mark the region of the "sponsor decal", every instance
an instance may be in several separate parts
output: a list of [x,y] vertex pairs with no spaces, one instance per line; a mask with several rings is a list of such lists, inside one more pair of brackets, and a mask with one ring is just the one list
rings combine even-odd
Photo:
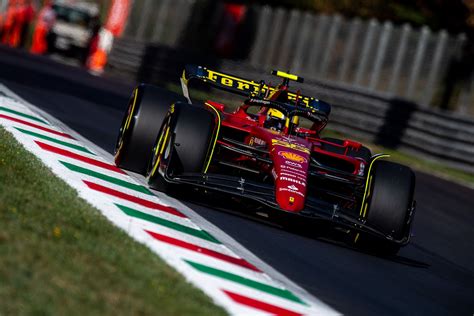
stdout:
[[296,167],[298,168],[302,168],[302,165],[301,164],[286,160],[285,163],[286,164],[290,166]]
[[272,139],[272,145],[276,145],[295,150],[303,152],[307,154],[311,153],[310,152],[310,150],[304,146],[297,144],[292,143],[279,139]]
[[297,187],[295,185],[292,185],[288,186],[288,190],[289,189],[296,191],[299,191]]
[[304,194],[298,191],[293,190],[286,188],[281,188],[280,187],[279,192],[286,191],[284,192],[289,192],[300,196],[303,197],[304,197]]
[[291,167],[291,166],[282,165],[280,166],[282,170],[283,171],[290,172],[306,177],[306,172],[304,170]]
[[[234,77],[208,69],[207,70],[207,74],[206,79],[225,86],[234,88],[236,89],[245,91],[252,90],[257,93],[259,91],[260,85],[252,81],[249,81]],[[263,89],[268,88],[267,86]]]
[[250,141],[250,145],[256,144],[257,145],[266,145],[266,142],[265,141],[261,139],[256,137],[252,137]]
[[289,177],[280,176],[280,181],[286,181],[298,184],[304,187],[306,187],[306,183],[303,181],[301,181],[297,179]]
[[280,176],[284,176],[291,177],[295,178],[301,181],[306,181],[306,178],[300,174],[291,173],[285,172],[280,172]]
[[282,157],[283,157],[288,160],[298,163],[305,163],[308,161],[304,157],[298,154],[291,152],[285,151],[281,151],[277,154]]
[[288,142],[290,142],[294,140],[294,139],[290,137],[292,136],[287,136],[283,135],[279,137],[274,138],[277,140]]
[[[215,71],[205,68],[203,69],[207,72],[203,79],[213,82],[217,84],[235,89],[247,92],[251,92],[258,93],[261,89],[263,92],[270,91],[275,91],[275,88],[271,87],[267,85],[260,86],[260,83],[239,78]],[[310,101],[315,99],[305,96],[299,95],[298,100],[302,102],[307,106],[309,106]],[[288,92],[288,100],[296,101],[297,95],[292,92]],[[258,99],[254,99],[253,101],[260,102],[265,102],[265,100]],[[261,105],[264,106],[264,104]]]

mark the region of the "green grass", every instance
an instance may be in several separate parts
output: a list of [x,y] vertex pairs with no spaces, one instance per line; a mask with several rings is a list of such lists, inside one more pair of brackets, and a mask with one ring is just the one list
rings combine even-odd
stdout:
[[429,159],[425,158],[421,158],[417,156],[395,150],[386,148],[376,145],[372,145],[372,150],[377,149],[374,151],[390,154],[392,160],[403,164],[407,165],[416,170],[422,171],[426,173],[433,174],[456,182],[465,184],[469,186],[474,186],[474,175],[462,171],[445,165],[439,162]]
[[144,246],[134,241],[130,237],[107,221],[99,212],[77,196],[77,192],[59,179],[36,158],[20,146],[4,128],[0,129],[0,315],[203,315],[213,315],[226,314],[223,310],[213,304],[205,294],[188,284],[181,275],[171,268]]
[[[474,174],[470,174],[455,168],[450,167],[440,162],[396,150],[380,146],[355,137],[347,137],[352,139],[352,138],[361,142],[366,146],[370,148],[373,154],[378,153],[383,153],[390,154],[390,160],[407,165],[414,169],[427,173],[436,175],[450,180],[456,182],[468,185],[469,186],[474,186]],[[324,137],[331,137],[344,138],[345,135],[333,130],[326,130],[322,133]]]

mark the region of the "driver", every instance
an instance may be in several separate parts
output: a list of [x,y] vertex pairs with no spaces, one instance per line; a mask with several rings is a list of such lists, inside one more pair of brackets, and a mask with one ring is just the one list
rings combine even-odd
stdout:
[[271,108],[267,111],[266,118],[266,119],[264,123],[264,127],[273,130],[280,132],[282,132],[285,126],[286,122],[286,117],[281,111]]
[[[267,116],[263,127],[280,132],[282,132],[284,129],[286,125],[286,117],[281,111],[271,108],[267,111]],[[295,127],[298,126],[299,120],[298,116],[294,116],[290,125]]]

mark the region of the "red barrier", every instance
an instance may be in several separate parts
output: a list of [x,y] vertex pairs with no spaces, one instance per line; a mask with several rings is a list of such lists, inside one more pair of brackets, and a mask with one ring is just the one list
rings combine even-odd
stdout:
[[37,19],[36,27],[34,31],[32,40],[32,44],[30,49],[31,53],[38,54],[42,54],[46,53],[48,49],[47,40],[47,35],[50,30],[54,24],[56,19],[56,16],[51,4],[50,1],[46,1],[43,7],[39,13]]
[[29,25],[34,20],[35,10],[31,0],[10,0],[6,11],[3,17],[3,22],[1,36],[1,42],[12,47],[21,47],[25,44],[28,32]]
[[107,21],[99,33],[95,50],[91,52],[90,56],[87,63],[87,67],[92,71],[98,73],[102,73],[107,62],[107,57],[112,47],[114,37],[120,36],[123,32],[127,20],[130,7],[130,0],[114,0],[110,8]]

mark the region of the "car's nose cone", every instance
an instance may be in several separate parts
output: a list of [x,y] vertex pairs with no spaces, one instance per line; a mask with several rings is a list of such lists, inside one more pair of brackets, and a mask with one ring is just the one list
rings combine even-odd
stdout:
[[275,179],[275,195],[278,204],[283,210],[294,212],[301,211],[305,205],[307,173],[309,161],[309,154],[286,148],[282,146],[275,146],[273,149],[274,157],[273,159],[276,178]]

